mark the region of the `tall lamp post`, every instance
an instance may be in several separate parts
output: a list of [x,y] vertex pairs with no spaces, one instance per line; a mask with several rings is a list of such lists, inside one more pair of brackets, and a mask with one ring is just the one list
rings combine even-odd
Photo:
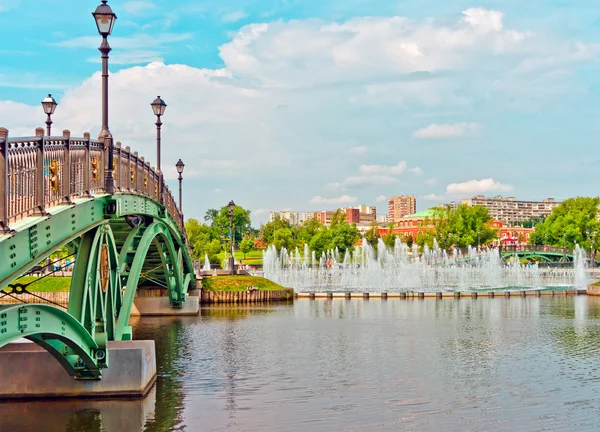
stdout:
[[99,49],[102,55],[102,126],[99,138],[104,140],[105,147],[108,151],[108,168],[105,177],[105,192],[109,194],[114,194],[115,190],[114,178],[113,143],[113,138],[109,130],[108,121],[108,60],[111,49],[108,43],[107,38],[112,32],[117,16],[107,4],[107,0],[102,0],[102,4],[98,6],[92,14],[96,22],[97,28],[99,33],[102,37],[102,42]]
[[163,201],[163,176],[161,168],[161,128],[162,124],[161,117],[164,113],[166,109],[167,105],[161,98],[162,97],[158,96],[151,104],[152,109],[157,118],[156,124],[157,132],[156,138],[157,154],[157,169],[159,173],[160,177],[159,197],[159,201],[162,205]]
[[182,203],[182,174],[184,170],[185,165],[180,158],[176,164],[177,172],[178,172],[179,190],[179,208],[181,215],[181,220],[182,226],[184,222],[183,218]]
[[230,252],[229,265],[232,276],[235,274],[234,267],[234,249],[233,226],[233,215],[235,207],[235,203],[232,199],[228,204],[228,215],[230,223],[230,237],[231,241],[230,246]]
[[54,99],[50,93],[47,97],[43,99],[41,103],[45,114],[47,114],[46,125],[47,126],[46,131],[47,136],[51,136],[51,127],[52,123],[51,116],[54,112],[57,106],[57,102]]

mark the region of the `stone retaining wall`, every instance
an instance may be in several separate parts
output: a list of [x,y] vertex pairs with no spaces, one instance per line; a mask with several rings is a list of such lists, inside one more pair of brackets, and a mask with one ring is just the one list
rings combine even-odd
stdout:
[[593,296],[600,296],[600,286],[589,285],[587,288],[587,294]]
[[224,291],[220,292],[204,290],[204,288],[201,293],[201,304],[222,303],[236,303],[259,302],[272,302],[293,300],[294,294],[293,289],[275,290],[271,291],[267,290],[245,291]]

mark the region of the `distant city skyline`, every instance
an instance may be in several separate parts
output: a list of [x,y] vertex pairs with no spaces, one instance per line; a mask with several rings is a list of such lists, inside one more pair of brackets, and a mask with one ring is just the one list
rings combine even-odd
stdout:
[[[177,189],[175,163],[180,157],[186,165],[183,183],[184,216],[201,219],[207,209],[224,206],[231,200],[252,211],[253,225],[267,221],[269,209],[334,207],[373,203],[383,215],[390,195],[415,194],[418,210],[480,194],[517,196],[523,200],[540,201],[551,195],[558,201],[574,196],[597,196],[599,158],[597,147],[600,88],[600,32],[597,2],[590,0],[568,3],[487,1],[483,3],[423,2],[418,0],[367,2],[330,1],[324,2],[219,1],[109,1],[118,18],[110,39],[110,129],[117,140],[137,151],[155,166],[154,120],[149,104],[159,93],[169,106],[163,120],[163,170],[172,191]],[[99,38],[91,14],[97,3],[64,0],[58,9],[50,0],[40,0],[33,9],[23,0],[0,1],[3,30],[12,37],[0,41],[4,61],[0,67],[0,126],[8,128],[10,137],[28,136],[45,123],[40,101],[50,92],[59,103],[53,118],[55,130],[69,129],[75,137],[87,131],[96,137],[100,130]],[[52,32],[38,32],[52,21]]]

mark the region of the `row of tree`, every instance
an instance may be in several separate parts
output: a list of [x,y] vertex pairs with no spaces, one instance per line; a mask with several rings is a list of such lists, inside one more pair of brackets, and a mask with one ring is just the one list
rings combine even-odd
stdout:
[[539,223],[535,225],[535,230],[530,236],[530,243],[534,245],[547,245],[555,247],[573,249],[577,244],[589,251],[593,249],[594,254],[598,248],[596,236],[600,233],[600,225],[598,209],[600,205],[600,198],[578,197],[568,199],[564,201],[558,206],[554,208],[552,214]]
[[[217,263],[220,261],[218,254],[225,250],[229,250],[231,238],[230,235],[230,220],[227,206],[224,206],[219,209],[210,209],[205,213],[204,220],[205,223],[201,223],[196,219],[188,219],[185,224],[188,240],[192,248],[192,258],[202,260],[207,255],[211,263]],[[235,206],[232,219],[233,225],[233,238],[235,247],[247,252],[251,250],[257,231],[251,227],[250,215],[250,211],[239,206]]]
[[[266,245],[272,244],[279,250],[284,247],[290,251],[297,247],[301,249],[306,245],[319,256],[326,250],[338,248],[342,254],[355,245],[360,236],[355,224],[348,224],[341,209],[335,212],[328,227],[315,218],[297,226],[292,226],[288,221],[280,219],[267,223],[258,230],[251,228],[250,211],[236,205],[233,214],[234,236],[234,246],[245,254],[253,248],[255,239],[260,239]],[[414,243],[421,247],[425,245],[432,247],[435,241],[442,248],[463,247],[489,244],[498,237],[497,229],[492,228],[492,219],[485,207],[461,205],[454,209],[448,207],[433,209],[430,216],[424,220],[419,234],[414,238],[407,236],[400,239],[410,246]],[[600,198],[578,198],[570,198],[557,207],[548,218],[537,218],[524,222],[535,229],[530,238],[530,244],[572,248],[577,244],[588,250],[597,249],[596,235],[600,233],[600,222],[597,217]],[[219,262],[219,253],[230,248],[228,208],[224,206],[220,209],[211,209],[206,212],[203,223],[191,218],[185,224],[194,259],[203,259],[206,253],[211,262]],[[394,224],[390,224],[386,233],[377,223],[373,224],[363,237],[376,248],[380,238],[388,246],[393,246],[397,237],[392,231]]]

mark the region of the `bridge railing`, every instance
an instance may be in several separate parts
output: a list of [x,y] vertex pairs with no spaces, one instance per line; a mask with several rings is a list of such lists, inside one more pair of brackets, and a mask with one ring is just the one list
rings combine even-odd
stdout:
[[[83,137],[71,137],[70,131],[64,130],[62,136],[44,136],[43,128],[37,128],[35,137],[27,137],[9,138],[6,128],[0,128],[0,233],[10,231],[9,225],[28,216],[46,215],[49,208],[59,205],[70,204],[74,198],[87,197],[105,193],[104,184],[108,161],[106,148],[103,141],[90,139],[90,133],[85,133]],[[135,152],[117,142],[113,152],[115,185],[118,192],[138,194],[149,197],[163,204],[182,232],[185,232],[182,215],[172,194],[164,182],[160,173]]]
[[559,248],[541,245],[503,245],[499,247],[500,252],[546,252],[557,253],[561,254],[572,253],[572,251],[566,248]]

